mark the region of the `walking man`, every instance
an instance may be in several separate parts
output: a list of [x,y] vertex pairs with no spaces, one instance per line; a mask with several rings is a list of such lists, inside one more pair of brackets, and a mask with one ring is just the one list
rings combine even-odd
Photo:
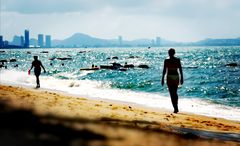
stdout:
[[31,70],[30,68],[29,73],[34,66],[34,73],[36,77],[36,81],[37,85],[36,88],[40,88],[40,82],[39,77],[41,73],[41,68],[43,68],[45,74],[46,71],[40,60],[38,60],[38,56],[34,56],[34,61],[32,63]]

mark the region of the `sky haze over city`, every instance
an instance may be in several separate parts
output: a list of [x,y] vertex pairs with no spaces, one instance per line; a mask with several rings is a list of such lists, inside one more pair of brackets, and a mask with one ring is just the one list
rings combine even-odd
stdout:
[[142,38],[154,38],[158,36],[169,40],[187,42],[201,40],[207,38],[235,38],[240,37],[240,8],[240,0],[40,0],[0,0],[0,5],[1,9],[0,14],[0,35],[3,35],[7,39],[11,40],[14,35],[22,35],[25,29],[29,29],[31,37],[36,38],[39,33],[47,34],[51,35],[53,39],[64,39],[77,32],[84,33],[97,37],[107,39],[116,39],[120,34],[125,40],[130,40]]

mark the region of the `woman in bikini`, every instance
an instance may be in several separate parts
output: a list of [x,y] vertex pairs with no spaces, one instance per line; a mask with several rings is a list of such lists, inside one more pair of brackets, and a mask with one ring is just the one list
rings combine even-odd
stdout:
[[[169,59],[165,59],[164,64],[164,66],[162,76],[162,87],[164,84],[164,80],[166,72],[167,72],[167,84],[169,91],[172,103],[174,109],[174,113],[178,113],[179,112],[178,107],[178,96],[177,91],[179,83],[179,74],[180,72],[180,84],[183,84],[183,75],[182,70],[181,63],[179,58],[174,57],[175,53],[175,50],[172,48],[170,48],[168,52],[170,58]],[[179,69],[179,73],[178,72]]]

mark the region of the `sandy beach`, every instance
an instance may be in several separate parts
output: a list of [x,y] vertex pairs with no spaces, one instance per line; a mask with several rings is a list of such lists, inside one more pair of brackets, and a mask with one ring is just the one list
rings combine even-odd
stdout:
[[[146,145],[150,146],[157,145],[177,146],[190,145],[217,145],[215,146],[228,145],[239,146],[240,138],[240,121],[233,121],[219,118],[203,116],[187,113],[182,113],[174,114],[170,111],[147,108],[131,104],[92,99],[64,94],[64,93],[49,91],[41,89],[28,88],[0,85],[0,104],[2,119],[0,127],[2,129],[0,133],[0,145],[16,145],[11,140],[11,136],[15,137],[19,144],[35,145],[31,143],[38,141],[38,145],[50,145],[52,144],[78,146],[76,145],[107,145],[111,146],[120,145],[136,145],[141,146]],[[36,117],[32,122],[29,117]],[[38,128],[40,127],[52,127],[50,128]],[[26,133],[24,134],[18,134],[16,133]],[[9,136],[2,136],[7,134]]]

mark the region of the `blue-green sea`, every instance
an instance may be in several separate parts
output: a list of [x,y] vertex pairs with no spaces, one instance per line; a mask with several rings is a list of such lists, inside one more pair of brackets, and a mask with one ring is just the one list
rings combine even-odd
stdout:
[[[8,67],[0,69],[0,83],[5,84],[12,84],[22,86],[35,87],[35,79],[33,70],[29,76],[27,72],[30,67],[33,60],[33,56],[37,55],[48,72],[40,75],[41,88],[66,92],[71,94],[75,94],[91,98],[104,99],[108,99],[151,107],[167,109],[171,111],[172,107],[168,92],[167,85],[161,86],[160,81],[162,75],[162,71],[164,59],[168,57],[167,52],[169,48],[165,47],[149,48],[126,48],[63,48],[41,49],[37,48],[27,49],[6,49],[0,55],[0,60],[7,60],[8,62],[4,64]],[[184,84],[180,86],[178,91],[179,95],[179,105],[180,111],[192,112],[204,115],[213,116],[236,120],[240,120],[240,47],[235,46],[233,47],[174,47],[176,51],[176,57],[180,57],[183,68],[184,78]],[[134,68],[130,68],[125,71],[103,69],[92,71],[83,71],[79,68],[90,68],[92,64],[99,66],[102,65],[111,65],[114,61],[123,65],[126,62],[135,66]],[[149,65],[149,69],[138,68],[137,66],[142,64]],[[237,63],[237,67],[230,67],[225,65],[231,63]],[[70,58],[66,60],[60,60],[56,58]],[[10,59],[16,59],[16,62],[9,62]],[[112,59],[112,57],[118,57],[118,59]]]

